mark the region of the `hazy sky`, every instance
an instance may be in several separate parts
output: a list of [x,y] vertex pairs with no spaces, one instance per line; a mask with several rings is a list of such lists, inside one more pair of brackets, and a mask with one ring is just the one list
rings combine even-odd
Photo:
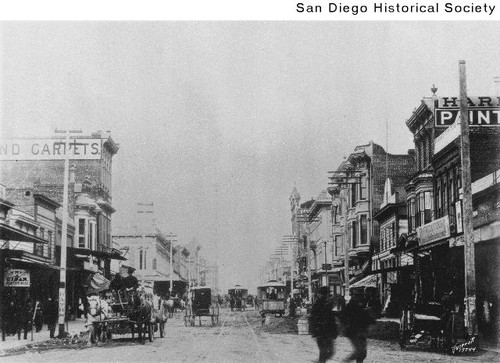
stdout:
[[457,96],[459,91],[458,60],[466,59],[469,95],[496,95],[492,77],[500,75],[500,22],[490,22],[91,22],[84,22],[5,22],[1,24],[0,63],[2,134],[15,136],[50,135],[55,128],[79,128],[85,131],[109,130],[120,148],[113,165],[113,204],[117,211],[112,219],[115,227],[134,225],[136,202],[154,202],[157,222],[162,230],[176,233],[183,244],[196,237],[203,246],[202,253],[213,260],[216,232],[219,238],[219,260],[224,284],[256,285],[259,268],[285,234],[291,234],[289,195],[295,183],[304,201],[316,196],[327,187],[327,172],[336,168],[355,146],[372,140],[386,147],[385,123],[389,123],[388,148],[390,153],[405,153],[414,146],[405,121],[435,83],[440,96]]

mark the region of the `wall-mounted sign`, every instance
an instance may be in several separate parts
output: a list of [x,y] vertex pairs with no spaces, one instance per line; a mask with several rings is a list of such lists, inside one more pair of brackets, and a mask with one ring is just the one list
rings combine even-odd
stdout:
[[[500,126],[500,97],[495,97],[483,96],[481,97],[469,97],[468,100],[469,124],[472,126]],[[442,97],[437,99],[437,103],[435,111],[435,127],[448,127],[456,122],[460,123],[460,101],[458,97]]]
[[30,271],[23,269],[6,269],[4,277],[4,287],[30,287]]
[[62,160],[67,157],[72,160],[97,159],[101,159],[102,140],[93,138],[87,139],[73,138],[66,143],[65,138],[59,139],[27,139],[5,140],[0,140],[0,160]]
[[417,228],[417,235],[419,239],[419,244],[420,246],[440,240],[449,237],[450,235],[449,217],[445,216],[422,226]]

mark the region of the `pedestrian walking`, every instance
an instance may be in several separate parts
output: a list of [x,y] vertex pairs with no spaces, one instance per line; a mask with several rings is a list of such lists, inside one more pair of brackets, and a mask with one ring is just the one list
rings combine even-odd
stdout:
[[367,355],[367,338],[369,326],[375,322],[375,320],[368,309],[364,308],[364,303],[362,298],[354,295],[341,313],[341,322],[343,326],[345,336],[350,340],[353,347],[353,352],[343,361],[348,362],[354,360],[358,363],[363,362]]
[[334,353],[334,341],[338,334],[337,325],[335,319],[335,314],[333,310],[333,302],[329,294],[328,287],[324,286],[320,288],[319,296],[313,304],[311,308],[311,312],[309,318],[309,327],[311,335],[315,338],[319,349],[319,358],[318,362],[322,363],[333,357]]

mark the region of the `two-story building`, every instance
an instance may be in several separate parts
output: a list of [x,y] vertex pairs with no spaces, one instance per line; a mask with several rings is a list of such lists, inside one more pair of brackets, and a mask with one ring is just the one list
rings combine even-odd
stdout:
[[[180,281],[180,276],[175,271],[175,254],[180,253],[174,245],[176,240],[152,225],[148,227],[143,225],[141,227],[118,230],[114,233],[113,238],[119,250],[126,251],[125,256],[127,259],[126,265],[135,269],[134,274],[141,284],[151,286],[158,295],[165,295],[170,292],[170,281],[172,281],[172,292],[176,286],[176,282]],[[174,275],[170,277],[171,269]],[[173,264],[172,269],[169,267]],[[173,255],[169,252],[172,251]]]

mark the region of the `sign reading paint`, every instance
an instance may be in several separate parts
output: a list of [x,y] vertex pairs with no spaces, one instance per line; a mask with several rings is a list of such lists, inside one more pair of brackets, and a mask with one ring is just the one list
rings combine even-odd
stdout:
[[[470,126],[500,126],[500,97],[481,96],[483,97],[467,97],[469,122]],[[447,127],[460,122],[460,101],[458,97],[441,97],[436,100],[435,119],[435,127]]]

